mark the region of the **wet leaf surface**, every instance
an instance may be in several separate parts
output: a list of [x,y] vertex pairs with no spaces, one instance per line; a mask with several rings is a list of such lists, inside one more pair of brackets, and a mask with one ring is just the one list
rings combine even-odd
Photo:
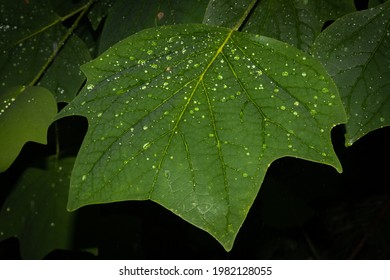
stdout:
[[350,146],[367,133],[390,124],[390,5],[390,1],[374,8],[350,14],[337,20],[317,38],[312,50],[314,55],[321,60],[339,88],[342,99],[348,115],[348,122],[346,126],[346,145]]
[[189,222],[207,231],[229,250],[257,194],[267,169],[275,159],[286,156],[297,157],[330,165],[341,171],[341,166],[334,152],[330,138],[330,128],[345,121],[345,114],[335,85],[319,62],[297,49],[274,39],[238,32],[224,28],[201,25],[180,25],[144,30],[122,41],[82,68],[88,79],[84,89],[60,114],[58,118],[76,114],[88,117],[89,128],[75,164],[71,180],[69,209],[73,210],[84,205],[127,200],[154,200]]

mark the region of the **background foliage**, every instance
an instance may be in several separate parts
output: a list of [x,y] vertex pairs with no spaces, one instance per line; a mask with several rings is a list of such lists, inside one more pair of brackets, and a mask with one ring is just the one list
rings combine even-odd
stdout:
[[[294,1],[288,5],[282,1],[257,1],[241,25],[237,25],[251,1],[144,1],[130,5],[128,1],[24,1],[1,3],[0,48],[1,102],[0,129],[1,175],[0,252],[4,258],[166,258],[169,251],[173,258],[383,258],[389,257],[388,232],[388,186],[385,176],[387,170],[388,140],[389,102],[389,63],[390,5],[371,1],[364,6],[355,6],[354,1]],[[91,155],[102,150],[114,155],[111,150],[100,146],[84,155],[89,140],[113,137],[108,131],[114,127],[109,118],[97,123],[93,120],[103,107],[113,104],[105,88],[106,73],[123,72],[124,61],[117,67],[114,62],[123,55],[135,62],[125,67],[135,81],[134,88],[148,86],[161,76],[179,80],[173,84],[183,88],[182,76],[191,78],[200,77],[195,87],[203,83],[203,91],[183,91],[192,102],[192,96],[213,96],[211,85],[231,75],[215,65],[214,61],[223,61],[229,65],[234,78],[226,86],[238,86],[249,97],[265,85],[268,96],[266,100],[247,99],[272,116],[271,120],[281,122],[290,136],[276,137],[275,151],[269,155],[271,166],[261,161],[255,165],[255,173],[240,170],[248,167],[248,159],[241,159],[234,169],[221,145],[226,142],[239,147],[229,151],[236,157],[247,138],[235,139],[243,133],[232,129],[229,140],[220,127],[202,128],[216,145],[223,172],[228,167],[253,180],[253,189],[245,195],[244,212],[233,224],[232,235],[224,236],[225,225],[218,229],[218,215],[227,215],[220,211],[204,225],[164,202],[164,195],[154,200],[214,236],[229,250],[242,223],[246,219],[237,237],[232,251],[228,253],[208,234],[186,222],[152,202],[124,202],[87,206],[70,213],[65,210],[68,202],[69,183],[71,187],[68,207],[72,209],[89,204],[147,198],[120,194],[115,197],[116,188],[100,193],[93,190],[93,199],[76,202],[87,193],[71,191],[86,179],[82,165],[91,160]],[[317,121],[318,130],[329,132],[335,124],[347,123],[332,130],[333,146],[344,170],[340,175],[331,168],[314,162],[324,162],[341,170],[328,139],[314,140],[318,156],[304,151],[301,139],[288,129],[293,117],[305,114],[296,107],[305,105]],[[170,140],[179,128],[182,139],[187,139],[192,131],[180,123],[181,117],[209,108],[208,123],[220,125],[215,109],[225,112],[226,102],[223,95],[213,106],[200,106],[215,100],[205,98],[191,109],[190,102],[174,103],[167,112],[177,120],[170,133]],[[263,79],[242,73],[253,65],[268,79],[278,83],[283,93],[281,103],[271,101],[274,95]],[[325,109],[305,99],[314,95],[301,91],[319,87],[321,105],[337,108],[337,85],[348,119],[337,110]],[[136,139],[142,155],[150,151],[150,157],[159,153],[155,148],[160,136],[146,135]],[[242,58],[233,51],[232,44],[242,51],[248,47],[253,42],[257,59],[250,63],[236,62]],[[158,186],[183,181],[186,177],[175,178],[163,168],[162,161],[154,163],[162,176]],[[132,88],[132,82],[121,73],[118,81],[107,85],[118,90]],[[173,95],[130,110],[152,112],[155,104],[168,104],[166,100],[174,100]],[[231,28],[244,32],[268,36],[290,44],[298,49],[268,38],[259,40],[253,35],[239,32],[231,33]],[[187,59],[200,66],[200,72],[191,72],[180,62]],[[136,115],[135,123],[142,121],[141,129],[153,125],[158,114],[150,117],[150,123]],[[242,112],[247,105],[234,106],[242,96],[236,95],[228,110]],[[257,195],[263,176],[257,174],[261,164],[266,164],[267,174]],[[120,101],[111,113],[114,117],[126,111]],[[255,143],[248,142],[247,156],[259,150]],[[169,38],[172,34],[181,46],[172,45],[167,50]],[[71,101],[53,123],[57,102],[60,110]],[[211,63],[202,60],[200,54],[210,51]],[[173,60],[166,57],[178,50],[184,55]],[[185,140],[187,153],[196,159],[189,141]],[[181,36],[200,39],[192,43],[181,42]],[[88,117],[88,124],[82,117],[60,118],[74,113]],[[110,164],[96,174],[116,169],[116,164]],[[191,25],[183,26],[177,24],[202,22],[211,26]],[[292,158],[279,158],[285,155],[309,159],[314,163]],[[286,106],[286,96],[296,98],[291,103],[291,110]],[[211,32],[216,32],[209,45],[203,45]],[[199,204],[201,213],[208,213],[208,206]],[[103,124],[107,126],[103,134],[95,133]],[[161,29],[141,30],[164,25],[173,26]],[[166,58],[165,64],[155,64],[159,57]],[[322,78],[306,80],[313,73]],[[137,180],[153,176],[141,173]],[[223,173],[226,178],[220,182],[229,182],[229,173]],[[159,32],[168,39],[158,41]],[[163,159],[169,148],[163,145]],[[275,154],[282,144],[289,146]],[[331,155],[329,159],[321,159],[322,154]],[[139,73],[145,69],[151,71],[146,75]],[[269,44],[269,53],[261,53]],[[294,121],[294,127],[306,127]],[[71,179],[71,173],[76,156],[76,164]],[[89,105],[86,110],[81,108],[87,101]],[[305,62],[292,57],[305,57]],[[120,121],[133,121],[121,116]],[[249,133],[256,128],[248,125]]]

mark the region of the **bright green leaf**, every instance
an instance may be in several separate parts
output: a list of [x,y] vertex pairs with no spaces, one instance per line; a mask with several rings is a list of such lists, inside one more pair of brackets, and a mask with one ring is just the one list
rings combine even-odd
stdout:
[[27,169],[21,176],[14,189],[5,202],[0,213],[0,241],[12,237],[16,237],[19,239],[22,258],[27,259],[41,259],[50,252],[55,249],[70,249],[72,244],[73,225],[75,213],[66,212],[66,204],[68,195],[70,174],[74,163],[74,158],[66,158],[58,161],[53,157],[48,160],[45,169],[31,168]]
[[318,61],[291,46],[271,38],[238,32],[225,28],[195,24],[173,26],[144,30],[122,41],[82,68],[87,77],[87,83],[82,91],[57,118],[75,114],[86,116],[89,122],[89,128],[79,153],[72,176],[68,208],[72,210],[84,205],[117,201],[152,199],[186,220],[210,233],[228,250],[232,249],[233,242],[257,194],[268,167],[277,158],[291,156],[331,165],[341,172],[341,166],[333,150],[330,135],[331,128],[345,121],[345,114],[335,84]]
[[350,145],[369,132],[390,124],[390,7],[390,1],[375,8],[346,15],[335,22],[320,35],[313,46],[313,54],[321,60],[330,74],[334,79],[339,88],[342,99],[348,115],[346,138],[346,146]]
[[40,87],[13,87],[4,92],[0,92],[0,172],[5,171],[17,157],[23,146],[27,141],[32,141],[43,144],[47,144],[47,130],[57,112],[57,104],[51,92],[44,88]]
[[99,49],[99,53],[101,53],[117,42],[137,32],[146,28],[168,25],[187,23],[201,23],[203,15],[207,6],[208,0],[188,0],[184,1],[180,0],[165,0],[159,1],[151,0],[137,1],[121,0],[117,0],[109,12],[105,22],[101,37]]

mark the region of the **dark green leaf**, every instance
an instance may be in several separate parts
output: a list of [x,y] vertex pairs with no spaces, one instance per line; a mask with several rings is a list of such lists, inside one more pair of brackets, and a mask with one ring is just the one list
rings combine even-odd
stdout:
[[300,0],[287,1],[279,0],[260,1],[258,8],[254,12],[252,16],[243,30],[268,36],[278,39],[291,44],[305,51],[309,50],[315,39],[320,33],[326,21],[333,20],[345,14],[356,10],[354,4],[353,0],[342,1],[338,0],[322,0],[318,1]]
[[96,30],[99,26],[101,22],[107,15],[111,6],[117,1],[113,0],[101,0],[95,2],[90,11],[88,14],[88,18],[90,21],[93,29]]
[[248,6],[253,0],[226,1],[227,0],[211,0],[208,5],[203,19],[203,23],[206,24],[224,27],[230,28],[234,28],[236,24],[240,19],[247,9]]
[[[2,6],[0,13],[0,18],[5,20],[8,24],[0,23],[0,26],[4,26],[0,31],[1,40],[0,49],[2,52],[0,56],[0,87],[8,87],[22,85],[30,85],[36,77],[40,74],[51,55],[56,51],[59,44],[66,34],[67,30],[60,24],[61,18],[55,15],[51,10],[49,5],[44,1],[33,1],[27,5],[25,1],[7,1],[8,5]],[[64,101],[69,102],[78,92],[84,80],[78,67],[91,59],[89,52],[85,44],[77,37],[73,35],[62,48],[54,60],[46,70],[40,84],[52,91],[58,102]],[[21,16],[14,16],[7,19],[6,16],[14,13]]]
[[201,23],[203,15],[207,6],[208,0],[189,0],[185,1],[179,0],[164,0],[160,1],[150,0],[138,1],[118,0],[110,10],[102,32],[99,50],[100,54],[114,44],[123,39],[141,30],[152,27],[185,23]]
[[84,205],[117,201],[152,199],[191,223],[209,232],[229,251],[233,242],[256,196],[268,167],[277,158],[291,156],[331,165],[341,172],[341,166],[333,150],[329,134],[332,127],[345,121],[345,114],[335,85],[319,62],[295,48],[274,39],[238,32],[224,28],[201,25],[179,25],[142,31],[118,43],[98,58],[82,67],[88,79],[85,88],[58,117],[76,114],[87,116],[89,123],[89,129],[79,153],[71,179],[70,197],[68,207],[72,210]]
[[45,169],[30,168],[25,171],[16,185],[13,191],[6,200],[0,213],[0,240],[15,236],[19,239],[22,258],[27,259],[40,259],[50,252],[55,249],[69,249],[72,244],[73,225],[75,213],[66,212],[66,206],[68,194],[70,173],[74,163],[74,158],[68,158],[57,161],[54,157],[47,160],[47,165]]
[[32,141],[43,144],[47,144],[47,130],[57,112],[57,104],[51,92],[44,88],[40,87],[14,87],[0,93],[0,129],[1,133],[0,140],[0,172],[5,171],[17,157],[23,146],[27,141]]
[[85,43],[75,35],[72,35],[67,41],[43,76],[38,85],[45,87],[53,92],[57,102],[69,102],[76,96],[85,80],[85,78],[82,74],[80,68],[81,65],[91,60],[91,56]]
[[0,50],[8,49],[33,36],[43,31],[54,24],[60,21],[60,17],[54,13],[48,0],[33,1],[15,0],[10,1],[2,1],[0,5]]
[[375,8],[350,14],[336,21],[317,38],[312,50],[313,54],[321,60],[330,74],[334,79],[339,88],[341,96],[349,118],[347,125],[346,145],[350,145],[369,132],[390,124],[390,1]]

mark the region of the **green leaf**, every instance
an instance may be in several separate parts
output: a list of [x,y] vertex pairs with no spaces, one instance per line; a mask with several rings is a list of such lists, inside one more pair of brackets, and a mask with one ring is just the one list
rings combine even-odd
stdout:
[[57,112],[57,104],[52,94],[47,89],[40,87],[14,87],[6,91],[0,93],[0,129],[1,133],[0,140],[0,172],[5,171],[17,157],[23,146],[27,141],[32,141],[43,144],[47,144],[47,130]]
[[187,23],[201,23],[203,15],[209,0],[188,0],[184,1],[180,0],[164,0],[160,1],[150,0],[139,1],[117,0],[109,12],[101,36],[99,51],[101,53],[117,42],[137,32],[146,28],[168,25]]
[[[6,5],[1,6],[0,11],[0,19],[5,21],[0,26],[4,26],[0,31],[1,42],[0,47],[1,52],[0,59],[0,87],[3,88],[22,85],[36,85],[36,80],[40,80],[39,85],[46,87],[53,92],[58,102],[70,102],[78,92],[84,82],[84,78],[81,74],[79,66],[83,64],[91,59],[87,46],[76,36],[72,35],[66,42],[50,65],[46,65],[52,54],[56,52],[61,43],[62,39],[66,36],[68,30],[59,23],[67,17],[62,18],[58,16],[52,11],[50,6],[46,1],[42,0],[27,3],[24,1],[7,1]],[[6,17],[11,14],[19,15],[21,16]],[[38,79],[42,73],[43,77]]]
[[250,5],[253,0],[242,0],[231,2],[233,1],[219,0],[211,0],[208,5],[203,19],[203,23],[206,24],[224,27],[233,28],[240,19],[247,9],[248,5]]
[[[338,0],[322,0],[318,1],[298,0],[287,1],[281,0],[261,0],[255,7],[242,29],[244,31],[271,37],[291,44],[304,51],[308,51],[315,39],[320,33],[325,22],[329,20],[333,20],[349,12],[356,11],[353,0],[340,1]],[[231,28],[237,20],[241,16],[243,11],[251,0],[230,1],[222,0],[215,0],[210,2],[204,18],[204,23],[227,27]]]
[[233,242],[257,194],[268,166],[277,158],[291,156],[331,165],[341,172],[341,166],[333,150],[329,132],[332,127],[345,121],[345,115],[335,84],[318,61],[291,46],[271,38],[238,32],[225,28],[194,24],[173,26],[144,30],[122,41],[82,68],[87,77],[87,83],[80,94],[56,118],[76,114],[88,117],[89,128],[76,161],[72,175],[68,209],[73,210],[84,205],[117,201],[152,199],[186,220],[210,233],[228,250],[232,249]]
[[[53,92],[57,102],[70,102],[77,94],[85,81],[85,77],[81,74],[80,66],[92,59],[86,44],[78,37],[76,35],[72,35],[67,41],[43,76],[39,81],[38,85],[46,88]],[[31,52],[30,57],[31,59]]]
[[313,46],[312,52],[323,64],[338,85],[342,99],[348,115],[348,122],[346,126],[346,145],[350,146],[360,138],[369,132],[390,124],[390,85],[389,81],[390,67],[390,1],[375,8],[354,13],[345,16],[336,21],[318,37]]
[[117,1],[113,0],[99,0],[101,1],[96,1],[90,10],[88,14],[88,18],[94,30],[97,30],[99,26],[103,19],[107,17],[108,12],[113,4]]
[[54,13],[48,0],[31,1],[17,0],[11,1],[3,1],[0,5],[0,50],[8,49],[18,44],[27,38],[29,38],[41,32],[47,28],[60,21],[60,17]]
[[50,252],[55,249],[71,249],[72,242],[73,227],[75,214],[66,211],[66,206],[69,187],[70,174],[74,163],[74,158],[66,158],[57,161],[56,157],[51,157],[46,161],[46,165],[44,169],[32,168],[27,169],[21,176],[14,189],[5,202],[0,213],[0,241],[12,237],[16,237],[19,239],[22,258],[27,259],[41,259]]

